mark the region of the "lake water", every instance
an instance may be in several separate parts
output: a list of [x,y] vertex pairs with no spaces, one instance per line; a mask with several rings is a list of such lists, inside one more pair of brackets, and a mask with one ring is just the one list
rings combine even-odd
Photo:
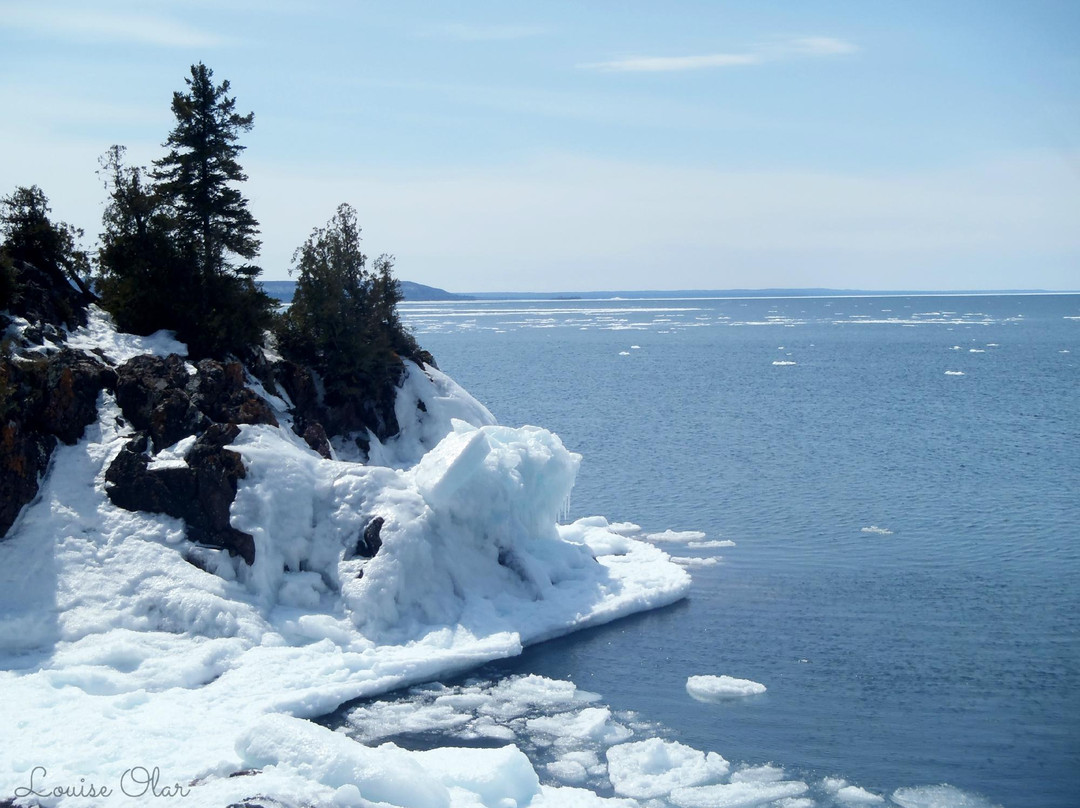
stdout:
[[[607,704],[663,726],[667,737],[750,764],[773,762],[809,779],[838,775],[878,793],[921,784],[948,783],[1010,808],[1073,808],[1080,800],[1080,296],[892,297],[404,304],[404,318],[444,369],[491,409],[501,423],[547,426],[584,457],[570,518],[593,514],[639,523],[645,531],[696,530],[736,544],[721,550],[671,547],[672,554],[723,558],[712,566],[692,567],[692,596],[681,604],[528,649],[522,657],[485,669],[488,678],[535,672],[597,692]],[[686,677],[695,674],[726,674],[767,684],[765,696],[705,706],[686,696]]]

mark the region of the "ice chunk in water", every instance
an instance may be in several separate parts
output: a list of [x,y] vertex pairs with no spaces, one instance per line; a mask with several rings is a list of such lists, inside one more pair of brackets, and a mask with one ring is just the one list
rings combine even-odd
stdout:
[[988,801],[976,795],[970,794],[948,784],[897,789],[892,796],[892,801],[904,808],[999,808]]
[[730,767],[724,758],[713,752],[707,754],[677,742],[653,738],[643,741],[621,744],[607,750],[609,776],[616,794],[642,799],[661,797],[678,788],[714,783],[726,776]]
[[679,788],[672,791],[668,799],[679,808],[754,808],[768,804],[783,798],[800,796],[808,790],[807,784],[800,781],[783,781],[771,783],[744,782],[719,785]]
[[687,677],[686,688],[690,696],[700,701],[715,701],[766,693],[766,686],[751,680],[734,678],[729,676],[700,675]]

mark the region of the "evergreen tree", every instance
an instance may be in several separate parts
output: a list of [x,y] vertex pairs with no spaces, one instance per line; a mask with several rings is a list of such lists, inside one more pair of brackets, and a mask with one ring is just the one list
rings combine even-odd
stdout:
[[174,92],[172,106],[177,123],[164,144],[169,153],[155,162],[153,172],[122,165],[123,148],[114,146],[102,161],[111,200],[105,213],[99,264],[103,301],[122,327],[144,334],[163,327],[175,330],[194,356],[243,355],[262,341],[263,331],[271,325],[274,301],[253,282],[260,270],[250,263],[259,250],[258,225],[237,185],[247,179],[237,159],[244,148],[238,141],[240,133],[251,130],[254,114],[238,115],[228,81],[215,86],[212,71],[201,63],[192,66],[187,92]]
[[146,335],[162,328],[169,328],[186,335],[197,327],[190,314],[195,310],[190,304],[198,297],[198,287],[191,271],[196,259],[193,254],[184,255],[179,241],[173,239],[173,221],[143,168],[127,166],[123,163],[124,147],[115,145],[99,160],[109,198],[103,217],[104,230],[100,237],[97,284],[103,306],[112,313],[119,329]]
[[174,211],[176,232],[194,245],[201,274],[206,277],[229,273],[252,277],[260,271],[251,265],[234,266],[229,259],[232,254],[250,262],[259,250],[258,223],[248,209],[248,202],[233,184],[248,180],[237,159],[245,147],[238,143],[239,133],[251,131],[254,114],[240,115],[235,110],[235,99],[227,95],[231,85],[227,80],[216,86],[212,82],[213,71],[201,63],[191,66],[191,77],[185,79],[189,93],[174,92],[172,105],[177,124],[163,145],[170,150],[166,156],[154,162],[157,191]]
[[86,281],[90,266],[88,256],[76,243],[84,236],[83,230],[63,222],[53,222],[50,218],[51,209],[46,196],[39,186],[19,187],[10,195],[0,199],[0,233],[4,238],[1,248],[6,261],[17,260],[32,264],[42,271],[61,274],[79,287],[85,293],[89,293]]
[[415,358],[420,353],[415,341],[400,322],[395,309],[401,298],[400,286],[392,274],[392,258],[384,255],[375,261],[373,269],[367,269],[367,257],[362,253],[355,209],[343,203],[325,227],[316,228],[294,255],[291,271],[299,275],[292,303],[277,326],[278,344],[285,356],[316,368],[324,380],[329,404],[355,397],[369,397],[399,379],[403,368],[401,357]]

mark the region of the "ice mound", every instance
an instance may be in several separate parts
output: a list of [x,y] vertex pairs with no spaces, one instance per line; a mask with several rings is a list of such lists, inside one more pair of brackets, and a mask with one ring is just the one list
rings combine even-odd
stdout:
[[727,775],[730,767],[727,761],[719,755],[711,752],[707,754],[677,742],[654,738],[647,740],[622,744],[608,749],[607,758],[610,779],[617,795],[641,799],[661,798],[679,788],[718,782]]
[[736,678],[728,676],[699,675],[687,677],[686,688],[689,695],[699,701],[709,702],[756,695],[766,692],[766,687],[762,684],[750,680]]

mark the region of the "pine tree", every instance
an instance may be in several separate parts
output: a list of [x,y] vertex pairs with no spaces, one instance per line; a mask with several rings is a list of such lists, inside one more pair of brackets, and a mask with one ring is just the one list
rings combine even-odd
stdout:
[[105,213],[99,264],[103,303],[122,327],[144,334],[162,328],[174,329],[194,357],[244,355],[261,343],[264,331],[271,324],[274,302],[253,282],[260,269],[250,263],[259,250],[258,223],[248,209],[248,203],[236,185],[247,179],[237,159],[245,147],[238,143],[240,133],[251,130],[254,114],[238,115],[228,81],[214,85],[211,70],[201,63],[192,66],[187,91],[173,93],[172,107],[177,123],[163,146],[170,151],[150,171],[123,166],[121,147],[113,147],[102,161],[111,200]]
[[228,273],[251,277],[259,273],[258,268],[246,264],[235,267],[229,260],[232,254],[250,262],[259,252],[258,223],[248,209],[248,202],[234,185],[247,179],[237,159],[245,147],[238,143],[239,133],[252,130],[254,114],[240,115],[235,110],[235,99],[228,96],[230,85],[227,80],[216,86],[212,82],[213,71],[201,62],[191,67],[191,77],[185,80],[190,92],[174,92],[172,105],[177,124],[163,145],[170,150],[166,156],[154,162],[157,191],[173,208],[177,232],[195,247],[201,275],[206,278]]

